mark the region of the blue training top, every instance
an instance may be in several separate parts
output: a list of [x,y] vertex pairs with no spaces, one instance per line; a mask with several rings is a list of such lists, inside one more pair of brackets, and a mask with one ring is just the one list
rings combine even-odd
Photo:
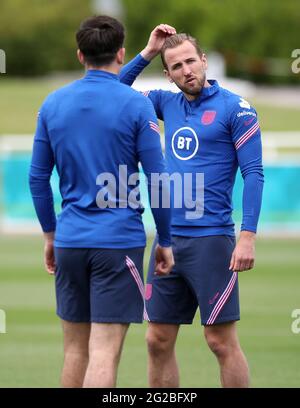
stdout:
[[[54,92],[47,97],[40,111],[34,141],[30,177],[30,187],[36,211],[44,232],[55,231],[55,247],[107,248],[128,248],[145,246],[146,240],[141,214],[143,210],[142,206],[126,205],[126,199],[131,193],[138,197],[138,189],[132,181],[128,184],[129,177],[139,172],[138,165],[139,160],[147,177],[152,172],[160,173],[165,171],[165,164],[161,149],[157,119],[151,102],[143,96],[129,87],[120,83],[117,75],[99,70],[89,70],[84,77]],[[159,243],[163,246],[170,246],[170,209],[157,208],[152,210],[159,237]],[[62,209],[56,223],[50,179],[54,164],[59,175]],[[120,180],[120,165],[126,170],[126,177]],[[105,209],[102,201],[108,197],[111,205]],[[112,191],[114,185],[116,179],[116,192]],[[123,189],[120,194],[119,183]]]
[[[232,192],[238,167],[244,180],[242,230],[256,232],[262,199],[263,181],[261,134],[256,111],[249,103],[237,95],[225,89],[221,88],[215,80],[210,80],[210,87],[204,87],[195,101],[188,101],[182,92],[177,93],[160,90],[154,90],[143,93],[152,101],[158,118],[164,121],[165,129],[165,153],[167,165],[167,170],[171,173],[178,173],[183,176],[189,174],[193,180],[193,184],[186,182],[186,192],[192,194],[189,198],[184,194],[178,194],[179,186],[173,196],[172,224],[172,234],[181,236],[234,235],[234,224],[232,218]],[[120,75],[121,82],[131,85],[139,73],[150,63],[139,55],[123,68]],[[198,172],[198,184],[195,183]],[[191,204],[195,205],[191,212]],[[188,192],[190,184],[192,191]]]

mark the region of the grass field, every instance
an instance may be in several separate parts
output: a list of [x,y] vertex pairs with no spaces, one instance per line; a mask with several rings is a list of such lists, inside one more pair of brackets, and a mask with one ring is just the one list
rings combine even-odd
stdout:
[[[35,131],[36,117],[40,106],[48,93],[71,81],[71,77],[58,79],[57,78],[49,79],[11,79],[2,75],[1,82],[0,113],[1,111],[0,134],[10,133],[21,134],[32,133]],[[262,130],[267,131],[299,131],[299,108],[278,107],[260,104],[250,100],[254,104],[258,113]]]
[[[53,279],[44,272],[42,262],[42,240],[37,237],[10,237],[0,237],[1,252],[0,257],[1,278],[0,291],[0,308],[6,312],[7,326],[7,334],[0,334],[0,387],[58,387],[62,360],[62,338],[59,318],[55,316],[55,304]],[[300,308],[300,280],[299,269],[300,261],[300,240],[259,240],[257,244],[257,266],[255,270],[240,275],[241,313],[243,318],[239,324],[240,341],[249,360],[253,387],[300,387],[300,334],[293,334],[291,330],[291,310]],[[178,341],[177,350],[181,373],[181,387],[219,387],[218,368],[214,357],[209,351],[203,339],[198,314],[192,326],[182,326]],[[146,349],[144,339],[146,324],[142,325],[132,325],[125,343],[119,374],[118,387],[146,387]],[[150,241],[144,258],[147,265]]]
[[[0,308],[6,312],[7,334],[0,334],[0,387],[58,387],[63,356],[62,349],[62,337],[59,319],[55,316],[55,302],[53,278],[44,273],[42,258],[42,240],[37,237],[1,237],[0,238]],[[300,334],[293,334],[291,330],[292,319],[291,314],[293,309],[300,309],[300,240],[260,240],[257,244],[257,265],[255,270],[241,274],[240,279],[241,307],[242,321],[238,324],[241,343],[249,361],[253,387],[300,387]],[[19,79],[11,79],[2,74],[1,82],[0,113],[1,111],[0,135],[6,133],[33,133],[35,129],[36,114],[45,96],[68,80],[46,79],[29,80]],[[177,351],[181,374],[181,386],[186,387],[219,387],[217,362],[205,344],[198,314],[193,325],[182,327],[178,338]],[[147,387],[146,368],[147,355],[144,339],[147,324],[131,326],[125,345],[120,367],[118,386],[123,387]],[[299,109],[269,106],[255,103],[263,130],[299,130]],[[145,265],[147,264],[150,242],[145,257]]]

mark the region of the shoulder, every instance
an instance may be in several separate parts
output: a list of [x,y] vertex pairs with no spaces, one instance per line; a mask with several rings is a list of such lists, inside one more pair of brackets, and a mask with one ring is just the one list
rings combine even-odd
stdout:
[[240,95],[230,91],[224,88],[220,87],[220,93],[224,99],[224,101],[228,110],[228,113],[236,112],[246,110],[254,110],[254,109],[248,101]]
[[64,98],[66,95],[71,94],[74,89],[74,87],[77,87],[80,81],[81,80],[76,80],[55,90],[48,94],[43,103],[42,108],[44,110],[51,109],[52,106],[56,104],[59,100]]
[[127,85],[121,83],[120,85],[123,90],[124,95],[125,99],[127,96],[128,105],[132,107],[136,110],[139,110],[147,107],[153,109],[153,106],[151,102],[148,98],[146,93],[137,91]]

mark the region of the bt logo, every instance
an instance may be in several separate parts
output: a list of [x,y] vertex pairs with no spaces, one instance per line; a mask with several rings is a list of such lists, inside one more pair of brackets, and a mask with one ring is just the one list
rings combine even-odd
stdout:
[[178,159],[183,160],[188,160],[192,158],[196,153],[199,147],[199,141],[196,132],[192,128],[188,127],[184,127],[177,130],[174,134],[172,138],[172,149],[174,154]]

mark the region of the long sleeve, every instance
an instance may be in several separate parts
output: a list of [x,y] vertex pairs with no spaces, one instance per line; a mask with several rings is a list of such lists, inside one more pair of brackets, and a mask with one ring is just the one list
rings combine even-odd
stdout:
[[139,74],[143,71],[145,67],[149,65],[150,62],[146,60],[139,54],[123,67],[121,71],[119,76],[120,82],[121,82],[130,86],[131,86]]
[[159,244],[166,247],[171,245],[171,235],[170,230],[171,210],[169,205],[164,208],[164,198],[170,194],[169,189],[169,179],[166,172],[165,161],[162,152],[160,141],[159,127],[157,121],[151,102],[145,98],[143,101],[143,107],[140,111],[140,115],[137,144],[137,149],[139,160],[141,163],[145,174],[147,178],[149,198],[151,209],[156,226]]
[[53,194],[50,183],[51,176],[54,165],[54,158],[43,117],[42,109],[39,114],[36,132],[34,139],[32,157],[29,176],[30,189],[34,205],[39,221],[44,232],[50,232],[55,231],[56,225],[56,219],[53,200]]
[[[237,155],[239,165],[244,182],[243,197],[243,214],[241,230],[256,232],[261,207],[264,179],[262,161],[262,151],[261,134],[256,111],[243,99],[233,111],[231,123],[233,140]],[[241,107],[245,110],[240,115]]]

